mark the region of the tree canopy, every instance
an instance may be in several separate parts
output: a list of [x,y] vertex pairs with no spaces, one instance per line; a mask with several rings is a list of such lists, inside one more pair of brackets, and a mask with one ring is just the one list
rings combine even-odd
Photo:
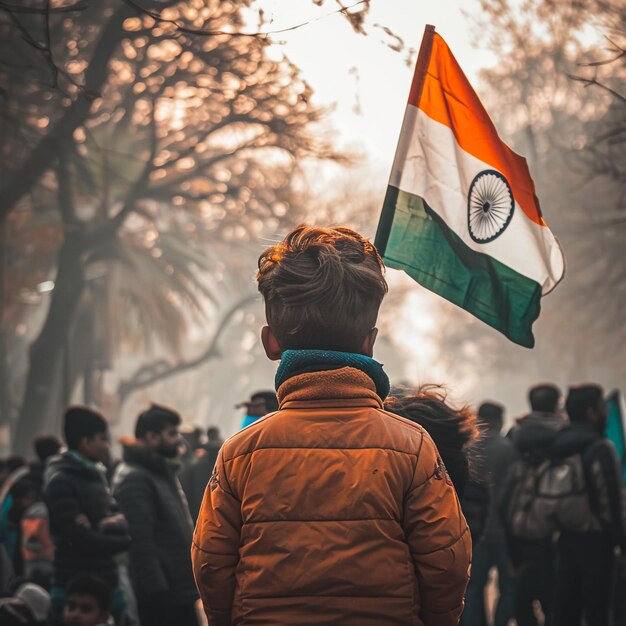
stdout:
[[[0,94],[1,165],[4,174],[0,187],[0,221],[6,249],[2,288],[4,359],[17,327],[32,340],[22,400],[4,401],[4,421],[11,401],[19,404],[16,445],[23,450],[31,433],[54,419],[79,379],[109,365],[117,344],[129,335],[148,344],[155,338],[175,354],[189,320],[225,305],[222,287],[246,274],[236,247],[275,229],[288,217],[293,220],[291,179],[299,163],[307,159],[341,159],[317,126],[324,112],[312,103],[312,91],[287,57],[276,62],[267,55],[268,37],[249,29],[252,0],[125,1],[74,2],[34,0],[20,7],[0,3],[0,84],[7,85]],[[367,1],[354,12],[340,7],[356,31],[362,32]],[[32,315],[32,305],[50,299],[43,321]],[[75,328],[78,319],[92,319],[88,340]],[[78,366],[66,366],[69,353]],[[264,26],[261,13],[257,29]]]

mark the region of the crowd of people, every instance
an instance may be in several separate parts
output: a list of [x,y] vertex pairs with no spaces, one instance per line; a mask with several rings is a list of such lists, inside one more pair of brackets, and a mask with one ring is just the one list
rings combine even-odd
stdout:
[[564,399],[557,385],[535,384],[528,393],[530,412],[505,429],[505,407],[494,401],[483,402],[476,410],[451,405],[442,386],[392,387],[381,365],[372,358],[377,313],[387,289],[380,257],[370,243],[352,230],[300,227],[260,257],[258,279],[268,322],[261,335],[268,358],[279,361],[274,391],[257,392],[247,401],[241,430],[224,443],[217,428],[186,430],[176,410],[153,404],[136,418],[134,436],[121,439],[122,459],[113,461],[107,419],[92,407],[72,406],[64,413],[63,442],[51,434],[34,439],[35,461],[14,457],[0,461],[0,624],[85,626],[196,626],[200,599],[210,626],[329,624],[347,626],[423,625],[428,626],[507,626],[611,626],[626,625],[624,561],[626,542],[623,475],[612,444],[604,437],[607,413],[601,386],[593,384],[571,386]]

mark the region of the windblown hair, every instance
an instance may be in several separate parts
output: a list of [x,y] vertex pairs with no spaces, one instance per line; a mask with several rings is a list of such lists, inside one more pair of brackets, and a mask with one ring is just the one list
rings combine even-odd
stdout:
[[385,409],[412,421],[423,427],[429,434],[437,447],[457,492],[461,495],[469,478],[474,478],[475,460],[470,445],[480,437],[480,431],[477,417],[467,405],[457,409],[452,407],[447,401],[445,389],[440,385],[422,385],[416,390],[400,388],[392,389],[392,395],[384,403]]
[[317,228],[301,225],[288,234],[282,242],[265,250],[259,259],[257,278],[259,290],[264,298],[267,321],[282,350],[291,349],[322,349],[357,353],[368,333],[375,325],[380,305],[387,290],[382,259],[373,245],[358,233],[345,227]]

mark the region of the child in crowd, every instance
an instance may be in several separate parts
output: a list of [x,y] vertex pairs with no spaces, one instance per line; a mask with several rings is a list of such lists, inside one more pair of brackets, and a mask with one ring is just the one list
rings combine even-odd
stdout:
[[108,626],[114,623],[110,613],[112,592],[110,587],[103,580],[91,575],[82,575],[73,579],[66,588],[67,601],[63,613],[63,626]]
[[47,466],[44,479],[44,496],[49,512],[50,528],[54,544],[54,564],[53,585],[51,590],[53,610],[57,617],[61,614],[66,599],[65,588],[71,579],[85,573],[93,574],[104,580],[113,590],[112,610],[117,615],[122,615],[126,605],[124,595],[119,585],[117,557],[129,549],[131,542],[128,526],[107,484],[104,462],[108,460],[110,449],[107,421],[102,415],[87,407],[75,406],[67,408],[64,419],[64,432],[68,450],[61,455],[52,459]]

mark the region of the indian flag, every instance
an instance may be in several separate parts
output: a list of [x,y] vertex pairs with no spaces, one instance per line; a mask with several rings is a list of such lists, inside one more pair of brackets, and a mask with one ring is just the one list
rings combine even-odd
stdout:
[[540,313],[540,299],[557,285],[564,273],[564,258],[558,242],[545,223],[525,159],[511,150],[499,137],[491,120],[443,39],[427,25],[420,52],[375,242],[387,266],[403,270],[420,284],[461,307],[522,346],[533,347],[532,325]]

